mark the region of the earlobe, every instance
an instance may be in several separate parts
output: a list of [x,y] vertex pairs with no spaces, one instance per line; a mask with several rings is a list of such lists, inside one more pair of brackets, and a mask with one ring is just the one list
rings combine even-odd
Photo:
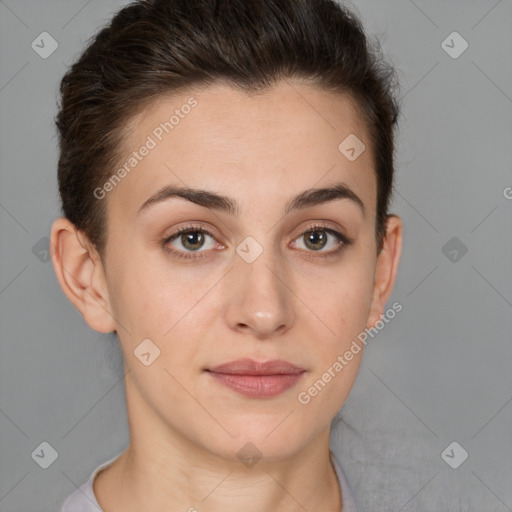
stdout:
[[383,246],[378,256],[375,273],[373,296],[370,312],[367,323],[368,328],[374,326],[384,313],[384,307],[392,292],[395,283],[398,266],[401,254],[402,244],[402,236],[403,226],[400,217],[394,215],[390,215],[387,221],[386,234],[383,242]]
[[98,255],[83,233],[79,232],[75,226],[66,218],[60,218],[53,222],[51,234],[51,241],[50,245],[53,264],[60,286],[68,298],[80,312],[89,326],[99,332],[110,332],[116,330],[116,325],[111,313],[103,266]]

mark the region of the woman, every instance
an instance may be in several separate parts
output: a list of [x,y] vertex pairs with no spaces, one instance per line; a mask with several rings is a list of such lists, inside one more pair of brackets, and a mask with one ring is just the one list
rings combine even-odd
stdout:
[[57,120],[60,137],[59,185],[64,215],[52,227],[53,262],[60,285],[91,328],[103,333],[116,332],[123,352],[130,442],[125,451],[98,467],[84,485],[67,499],[62,512],[170,511],[269,510],[354,511],[356,507],[340,465],[329,449],[330,423],[343,404],[355,380],[363,352],[360,334],[382,319],[395,279],[401,248],[401,219],[388,213],[393,176],[394,129],[399,111],[393,95],[394,72],[368,43],[358,18],[331,0],[257,0],[245,3],[234,0],[139,0],[122,9],[107,27],[100,31],[62,80],[60,109]]

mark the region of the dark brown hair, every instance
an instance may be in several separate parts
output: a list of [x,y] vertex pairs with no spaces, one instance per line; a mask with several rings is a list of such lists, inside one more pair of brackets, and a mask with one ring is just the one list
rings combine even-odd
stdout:
[[400,109],[393,93],[397,83],[395,70],[383,58],[379,43],[370,44],[359,19],[349,9],[331,0],[138,0],[121,9],[108,25],[94,36],[80,57],[65,74],[60,85],[61,100],[56,121],[59,133],[60,151],[58,178],[63,214],[88,237],[102,256],[107,236],[105,201],[98,200],[92,192],[111,176],[120,158],[125,125],[149,102],[163,95],[195,86],[206,86],[216,81],[222,81],[248,92],[265,91],[282,78],[302,78],[325,90],[351,94],[367,125],[377,181],[377,205],[376,234],[379,251],[385,231],[394,172],[394,130]]

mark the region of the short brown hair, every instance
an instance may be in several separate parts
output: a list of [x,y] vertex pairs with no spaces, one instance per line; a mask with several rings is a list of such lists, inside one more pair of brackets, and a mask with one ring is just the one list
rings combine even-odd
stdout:
[[124,125],[148,102],[163,95],[197,85],[201,87],[220,80],[247,91],[264,91],[281,78],[294,77],[305,79],[325,90],[351,94],[365,120],[373,153],[377,184],[376,238],[379,251],[384,237],[394,173],[394,130],[400,110],[393,91],[397,83],[395,70],[384,60],[378,43],[370,44],[359,20],[350,10],[332,0],[196,0],[138,0],[121,9],[106,27],[99,31],[62,79],[60,86],[61,99],[56,122],[59,133],[60,151],[58,178],[63,214],[81,231],[85,233],[101,255],[105,248],[107,232],[105,202],[97,200],[92,191],[107,181],[119,159]]

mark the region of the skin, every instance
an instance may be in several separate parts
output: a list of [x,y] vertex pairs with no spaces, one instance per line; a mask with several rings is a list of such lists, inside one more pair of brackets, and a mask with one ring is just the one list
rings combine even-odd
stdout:
[[[98,475],[93,486],[99,503],[106,512],[150,510],[155,512],[173,510],[221,511],[242,509],[247,512],[313,510],[339,512],[343,498],[329,457],[330,423],[347,397],[358,372],[362,350],[305,406],[296,397],[320,378],[349,347],[358,334],[378,321],[393,288],[401,250],[402,224],[398,217],[390,215],[383,249],[377,254],[375,223],[377,185],[366,128],[350,97],[326,92],[300,81],[283,81],[263,94],[249,95],[221,83],[159,99],[134,118],[124,140],[127,155],[141,146],[157,125],[193,96],[199,105],[106,196],[108,237],[103,261],[87,238],[63,217],[55,221],[52,230],[53,263],[62,289],[93,329],[104,333],[116,330],[124,353],[127,409],[131,436],[129,447],[117,461]],[[247,398],[217,383],[204,369],[245,356],[260,361],[283,359],[307,370],[297,385],[274,398]],[[166,184],[205,189],[237,199],[240,209],[238,216],[175,197],[137,212],[143,203]],[[291,198],[308,189],[325,187],[343,181],[364,203],[364,212],[354,200],[342,198],[282,214]],[[167,245],[197,259],[175,258],[162,247],[162,240],[190,222],[212,232],[191,251],[184,236]],[[307,230],[318,223],[343,233],[353,242],[334,256],[322,257],[337,248],[337,237],[320,230],[327,239],[325,246],[307,246]],[[355,134],[368,148],[352,163],[337,148],[349,134]],[[160,349],[160,356],[147,367],[133,355],[134,349],[147,337]],[[264,250],[254,262],[248,264],[235,250],[250,235]],[[263,454],[253,467],[245,467],[236,454],[249,441]]]

